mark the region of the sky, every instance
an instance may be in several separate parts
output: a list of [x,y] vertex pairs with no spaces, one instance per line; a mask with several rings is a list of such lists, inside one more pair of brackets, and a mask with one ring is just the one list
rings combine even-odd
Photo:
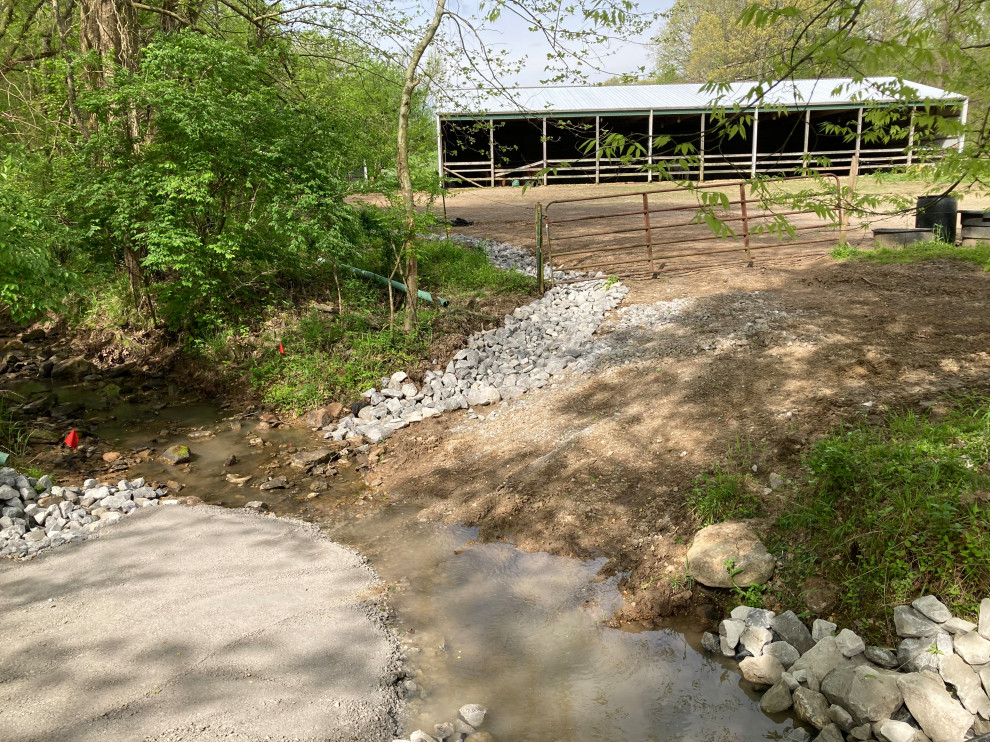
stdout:
[[[482,38],[490,49],[506,51],[510,59],[518,61],[525,57],[527,61],[523,69],[502,79],[501,84],[509,86],[537,86],[549,76],[545,70],[546,55],[550,48],[541,34],[529,32],[526,21],[516,15],[507,12],[482,32]],[[646,33],[626,39],[612,41],[605,47],[599,47],[595,51],[603,58],[600,65],[606,67],[604,71],[590,72],[588,83],[601,82],[615,75],[626,73],[636,73],[638,68],[645,67],[648,71],[651,66],[651,54],[646,42],[659,30],[659,19],[655,19]],[[640,11],[655,17],[672,4],[673,0],[642,0],[639,4]],[[465,16],[477,15],[478,0],[452,0],[451,8]],[[587,58],[586,63],[592,64],[593,60]]]

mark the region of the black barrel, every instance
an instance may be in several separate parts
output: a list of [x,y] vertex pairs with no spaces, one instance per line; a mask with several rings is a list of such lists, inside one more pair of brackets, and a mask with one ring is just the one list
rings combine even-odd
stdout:
[[957,201],[955,197],[931,196],[922,196],[917,198],[917,211],[915,223],[915,228],[931,228],[937,239],[954,245],[956,239]]

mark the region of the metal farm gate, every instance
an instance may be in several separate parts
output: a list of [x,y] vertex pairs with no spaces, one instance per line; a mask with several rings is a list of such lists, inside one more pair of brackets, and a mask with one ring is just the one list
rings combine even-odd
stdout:
[[[751,181],[733,181],[685,187],[677,186],[621,194],[557,200],[537,207],[537,257],[541,264],[564,270],[601,273],[630,278],[655,278],[664,274],[711,269],[731,265],[736,254],[743,253],[745,265],[753,266],[753,252],[766,249],[765,259],[772,263],[791,262],[825,253],[808,248],[844,241],[845,233],[838,176],[821,176],[817,180],[811,176],[780,179],[757,186]],[[826,206],[811,198],[812,190],[802,190],[803,183],[821,182],[821,177],[834,181],[835,200]]]

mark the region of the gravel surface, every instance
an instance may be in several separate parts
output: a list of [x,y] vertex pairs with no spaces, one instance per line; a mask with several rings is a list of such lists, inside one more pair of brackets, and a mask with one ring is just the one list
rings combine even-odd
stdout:
[[378,606],[361,601],[376,579],[360,556],[322,537],[315,528],[302,523],[212,507],[165,506],[143,509],[76,547],[48,552],[33,561],[0,565],[0,738],[7,742],[70,740],[217,740],[392,740],[399,701],[393,686],[384,687],[383,678],[398,667],[398,646],[384,627]]

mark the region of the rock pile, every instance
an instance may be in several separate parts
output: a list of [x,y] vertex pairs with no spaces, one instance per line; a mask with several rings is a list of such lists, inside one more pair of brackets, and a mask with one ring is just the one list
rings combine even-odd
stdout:
[[453,721],[442,722],[434,725],[434,730],[432,734],[419,730],[414,731],[407,740],[398,740],[394,742],[491,742],[492,738],[490,734],[478,731],[487,714],[486,707],[476,704],[468,704],[461,707],[457,718]]
[[82,540],[89,534],[107,524],[114,523],[137,508],[157,505],[167,492],[164,488],[156,489],[146,485],[143,478],[131,481],[121,480],[116,486],[101,484],[92,479],[86,480],[81,487],[63,487],[54,485],[47,475],[37,479],[27,477],[10,468],[2,468],[0,472],[0,499],[3,503],[0,520],[0,556],[11,558],[30,558],[44,549]]
[[341,440],[362,435],[374,444],[414,422],[449,411],[493,404],[519,397],[530,389],[547,386],[551,378],[571,371],[584,369],[593,346],[592,336],[602,323],[606,313],[617,307],[629,290],[621,284],[595,279],[575,284],[554,287],[538,300],[517,309],[505,319],[502,327],[473,335],[444,370],[426,372],[422,386],[418,386],[401,371],[382,381],[381,388],[368,389],[364,395],[368,402],[360,411],[324,428],[327,438]]
[[959,742],[990,731],[990,598],[981,603],[978,625],[954,616],[936,597],[929,595],[894,610],[895,629],[902,640],[895,652],[867,644],[848,628],[836,633],[837,625],[817,618],[810,631],[791,610],[776,616],[772,611],[741,606],[734,609],[729,618],[721,622],[718,635],[705,633],[702,643],[707,651],[738,659],[740,670],[747,680],[766,689],[759,705],[769,714],[792,711],[799,720],[819,731],[815,742]]

